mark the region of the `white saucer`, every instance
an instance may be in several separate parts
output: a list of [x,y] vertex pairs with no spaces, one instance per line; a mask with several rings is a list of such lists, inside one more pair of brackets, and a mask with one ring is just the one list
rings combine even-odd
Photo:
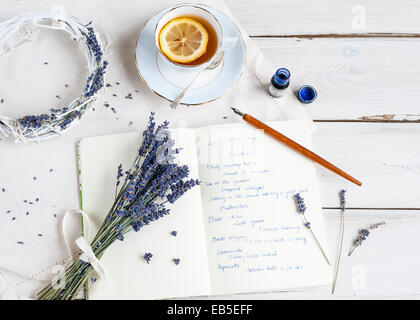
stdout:
[[[237,37],[238,39],[234,47],[225,52],[223,63],[214,70],[204,70],[194,82],[190,89],[182,100],[182,104],[195,105],[209,102],[218,98],[234,87],[240,78],[245,60],[245,53],[246,49],[243,39],[239,30],[233,22],[227,17],[216,9],[203,5],[199,5],[212,13],[217,19],[222,27],[224,37]],[[157,94],[171,101],[175,99],[195,76],[197,71],[193,71],[177,72],[163,64],[158,54],[154,39],[154,32],[157,22],[161,16],[172,8],[167,8],[151,18],[146,24],[139,36],[137,43],[135,58],[139,74],[148,87]]]

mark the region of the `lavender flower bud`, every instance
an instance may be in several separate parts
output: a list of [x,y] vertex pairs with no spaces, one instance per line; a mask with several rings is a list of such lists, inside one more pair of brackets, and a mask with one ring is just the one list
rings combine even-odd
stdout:
[[149,265],[149,263],[153,255],[150,253],[145,253],[144,256],[144,258]]
[[344,210],[346,205],[346,201],[345,197],[346,189],[345,191],[344,189],[340,191],[340,197],[341,209]]
[[297,209],[299,213],[304,214],[307,208],[305,205],[304,200],[300,195],[298,192],[296,195],[295,193],[295,198],[297,205]]

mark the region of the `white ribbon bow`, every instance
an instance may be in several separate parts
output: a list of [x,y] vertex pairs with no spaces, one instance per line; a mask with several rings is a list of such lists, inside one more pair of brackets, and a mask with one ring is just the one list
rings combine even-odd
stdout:
[[80,249],[83,253],[79,256],[79,259],[85,262],[90,263],[92,267],[96,272],[100,280],[106,277],[106,273],[105,269],[103,265],[100,261],[95,255],[91,247],[83,237],[79,237],[75,242],[76,244]]
[[95,255],[91,247],[86,239],[89,239],[90,227],[91,223],[89,217],[84,211],[75,209],[66,212],[63,218],[62,227],[62,231],[64,240],[67,248],[71,256],[71,250],[68,241],[66,233],[67,217],[73,214],[81,215],[83,219],[84,237],[83,236],[76,239],[75,243],[80,249],[83,252],[79,259],[85,262],[90,263],[92,267],[96,272],[99,278],[102,279],[106,277],[106,273],[105,269],[103,265]]

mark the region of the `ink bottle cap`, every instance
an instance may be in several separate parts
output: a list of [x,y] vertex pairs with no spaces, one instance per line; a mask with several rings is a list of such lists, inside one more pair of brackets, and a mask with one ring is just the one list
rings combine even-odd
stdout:
[[298,99],[303,103],[308,104],[313,102],[317,97],[317,92],[315,88],[309,85],[305,85],[300,88],[298,92]]

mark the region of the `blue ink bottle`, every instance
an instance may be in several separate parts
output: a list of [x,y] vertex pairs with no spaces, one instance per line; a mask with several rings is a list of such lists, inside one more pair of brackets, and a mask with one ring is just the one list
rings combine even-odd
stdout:
[[289,86],[290,80],[290,72],[288,69],[284,68],[279,68],[275,73],[271,79],[270,85],[269,86],[268,91],[270,95],[276,98],[280,98],[281,97],[285,94],[286,90]]

